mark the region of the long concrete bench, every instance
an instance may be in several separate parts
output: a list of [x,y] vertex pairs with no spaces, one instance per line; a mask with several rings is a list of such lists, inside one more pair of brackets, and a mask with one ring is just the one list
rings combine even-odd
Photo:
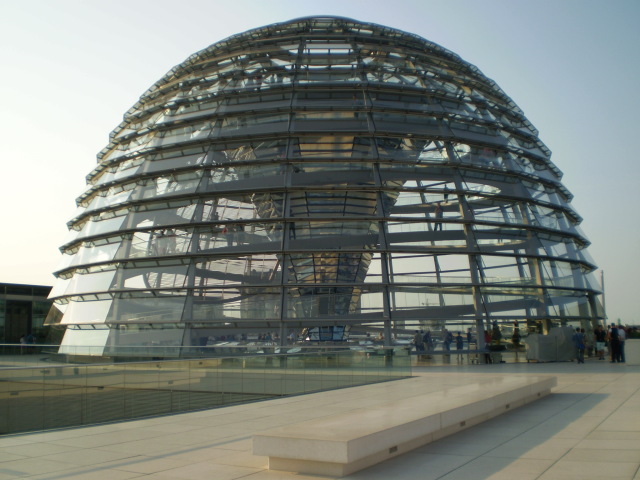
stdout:
[[556,384],[556,377],[511,377],[485,380],[481,382],[411,397],[370,408],[357,408],[341,414],[292,424],[263,432],[253,436],[253,454],[269,457],[269,469],[337,477],[341,477],[373,465],[490,419],[512,409],[526,404],[547,395]]

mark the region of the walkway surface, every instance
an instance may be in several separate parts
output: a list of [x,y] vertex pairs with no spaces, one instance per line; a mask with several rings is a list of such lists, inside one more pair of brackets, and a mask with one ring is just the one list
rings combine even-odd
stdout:
[[412,382],[428,382],[435,390],[477,381],[498,375],[555,375],[559,383],[551,395],[482,424],[344,478],[355,480],[396,480],[539,479],[544,480],[563,479],[640,479],[640,341],[627,341],[627,364],[615,364],[590,358],[584,365],[570,363],[419,366],[414,369],[417,378],[184,414],[72,429],[0,437],[0,479],[59,479],[232,480],[317,480],[326,478],[267,470],[267,458],[251,455],[251,438],[254,433],[277,426],[346,411],[354,407],[392,401],[410,393]]

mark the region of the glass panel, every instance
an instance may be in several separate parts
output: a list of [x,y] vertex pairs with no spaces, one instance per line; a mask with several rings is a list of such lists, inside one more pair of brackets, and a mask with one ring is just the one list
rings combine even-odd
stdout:
[[399,137],[378,137],[375,140],[379,158],[383,160],[390,160],[410,162],[416,162],[420,155],[425,141],[415,140],[411,138]]
[[353,286],[334,286],[320,285],[287,289],[286,309],[285,316],[296,318],[310,318],[355,317],[369,313],[378,313],[382,311],[382,293],[375,287]]
[[82,274],[76,273],[72,278],[65,292],[66,295],[76,295],[86,293],[101,292],[108,291],[111,287],[116,273],[115,269],[108,271]]
[[50,293],[49,298],[55,298],[63,295],[67,289],[71,281],[71,278],[57,278],[52,289]]
[[181,157],[155,160],[146,162],[144,173],[152,173],[180,168],[204,164],[206,157],[206,155],[202,153],[196,153],[198,154],[186,155]]
[[[291,222],[291,238],[296,241],[297,248],[302,248],[307,240],[324,238],[326,240],[334,242],[323,245],[323,247],[330,248],[357,247],[362,248],[366,245],[378,244],[378,237],[379,223],[375,221],[301,221]],[[345,208],[344,205],[337,208]],[[326,208],[330,210],[330,206]]]
[[[147,210],[143,210],[131,213],[129,223],[134,228],[147,228],[155,226],[170,226],[178,224],[190,223],[196,211],[196,204],[189,204],[174,208],[161,208],[166,205],[159,204],[157,205],[146,205]],[[154,207],[158,209],[150,209]]]
[[554,307],[554,313],[560,317],[571,317],[590,318],[591,314],[591,310],[587,296],[584,291],[578,291],[554,289],[547,289],[548,298]]
[[122,226],[126,218],[125,214],[113,218],[99,219],[93,219],[85,223],[81,231],[75,237],[75,239],[86,238],[92,236],[102,235],[113,232],[117,232]]
[[194,285],[199,287],[243,284],[248,285],[271,283],[280,284],[280,259],[275,254],[267,255],[254,254],[243,257],[218,258],[196,263]]
[[59,354],[78,355],[102,355],[104,351],[104,346],[107,342],[109,334],[109,329],[104,328],[102,329],[68,329],[65,335],[58,351]]
[[287,283],[305,283],[317,285],[321,288],[328,285],[345,283],[349,284],[363,282],[366,276],[371,260],[372,254],[368,252],[356,253],[337,252],[333,253],[312,253],[290,254],[290,267],[287,271]]
[[188,267],[183,265],[169,267],[168,266],[149,268],[126,268],[122,270],[122,284],[117,286],[117,288],[136,289],[149,289],[180,288],[185,286]]
[[415,254],[389,253],[390,269],[390,280],[394,283],[432,283],[452,281],[459,281],[458,277],[443,276],[439,265],[437,256],[430,254]]
[[[295,163],[292,168],[291,182],[292,186],[313,187],[327,186],[328,191],[316,193],[318,194],[329,195],[329,190],[340,188],[358,186],[358,187],[367,186],[373,187],[375,185],[373,175],[370,164],[362,162],[354,163],[340,163],[326,164],[315,162]],[[375,192],[360,192],[352,191],[348,193],[336,191],[335,195],[347,195],[356,199],[359,197],[367,196],[375,200]],[[311,191],[306,193],[311,196]]]
[[89,244],[83,245],[78,251],[73,259],[72,266],[86,265],[96,263],[108,262],[114,259],[116,253],[121,244],[117,243],[112,243],[114,244],[100,245],[98,246]]
[[236,141],[225,144],[218,144],[213,146],[212,154],[214,164],[234,163],[244,161],[252,161],[256,160],[263,161],[271,161],[278,158],[282,158],[286,152],[287,146],[287,139],[271,139],[266,141],[262,141],[250,142],[251,141],[242,142]]
[[512,250],[527,247],[527,253],[531,254],[537,252],[537,248],[528,241],[529,236],[526,230],[511,228],[498,228],[488,225],[473,225],[474,237],[479,246],[488,246],[492,248],[498,247],[501,250]]
[[363,137],[347,136],[348,135],[337,137],[336,136],[301,136],[297,139],[297,143],[290,154],[295,158],[309,159],[314,158],[372,158],[373,152],[371,145],[371,139]]
[[334,110],[328,111],[316,111],[300,112],[296,113],[292,126],[292,132],[323,132],[329,130],[336,132],[350,132],[359,131],[368,132],[369,121],[366,114],[356,111]]
[[257,248],[263,249],[280,249],[282,238],[282,224],[275,224],[253,223],[245,224],[226,224],[208,228],[199,229],[199,253],[209,253],[213,250],[227,247],[237,245],[249,246],[253,251]]
[[[444,193],[427,193],[406,191],[399,193],[395,202],[388,206],[389,215],[394,217],[411,218],[435,218],[435,214],[439,211],[443,214],[439,217],[451,220],[463,218],[458,203],[448,202],[450,195],[443,190]],[[445,195],[448,200],[443,200]]]
[[260,179],[261,185],[263,188],[267,186],[274,188],[283,188],[285,180],[284,174],[286,170],[286,165],[283,163],[274,163],[272,164],[251,164],[242,166],[238,166],[234,169],[238,179],[246,180],[256,178]]
[[317,216],[355,216],[366,215],[370,216],[376,213],[377,204],[375,192],[339,191],[319,191],[293,192],[290,199],[292,216],[310,217]]
[[239,134],[244,136],[251,133],[253,129],[265,132],[270,131],[282,131],[287,130],[289,121],[289,113],[269,113],[267,114],[258,114],[238,116],[225,116],[220,129],[220,135],[225,136],[230,136]]
[[85,211],[88,212],[114,206],[128,201],[132,193],[134,185],[127,185],[127,190],[122,191],[122,187],[118,187],[118,191],[114,193],[111,189],[103,194],[99,194],[94,197],[87,207]]
[[122,162],[114,167],[110,167],[103,169],[100,175],[91,179],[91,183],[99,186],[115,180],[120,180],[130,176],[132,177],[138,173],[143,162],[143,158],[135,158]]
[[221,196],[214,199],[206,201],[203,209],[202,220],[214,222],[229,220],[251,220],[257,217],[272,217],[281,215],[273,215],[273,210],[282,211],[282,194],[275,192],[270,192],[261,194],[257,193],[247,196]]
[[159,230],[140,231],[133,234],[130,247],[123,246],[123,250],[119,256],[122,258],[141,258],[155,256],[174,255],[188,253],[191,249],[191,237],[189,231],[182,229],[163,229]]
[[144,297],[142,293],[140,298],[118,298],[114,299],[113,306],[109,316],[109,321],[113,323],[129,322],[150,323],[175,323],[181,321],[184,305],[186,298],[182,296],[176,296],[170,297],[159,295],[151,295]]
[[[365,351],[355,351],[334,346],[329,355],[314,348],[289,357],[286,362],[279,361],[281,350],[269,346],[248,348],[233,341],[234,335],[213,337],[211,328],[200,327],[190,339],[192,347],[182,347],[184,330],[177,328],[153,328],[149,326],[128,324],[115,331],[87,328],[72,329],[57,352],[72,361],[78,355],[90,355],[103,361],[106,357],[154,358],[154,362],[142,361],[111,364],[55,366],[43,364],[33,367],[6,368],[3,373],[11,387],[11,395],[2,405],[3,431],[8,434],[45,429],[70,427],[211,408],[269,398],[373,383],[408,377],[411,373],[410,357],[405,349],[369,348]],[[319,334],[340,338],[343,326],[323,327]],[[200,356],[197,360],[165,360],[182,354]],[[155,338],[162,338],[157,342],[149,342],[152,333]],[[210,380],[203,390],[203,378]],[[111,336],[117,337],[117,342],[110,341]]]
[[61,324],[78,324],[103,323],[106,321],[107,315],[112,304],[111,300],[101,300],[97,301],[73,301],[69,302],[66,309]]
[[185,173],[169,175],[147,180],[145,186],[139,186],[136,192],[136,199],[147,199],[195,192],[200,182],[203,172],[197,171]]
[[420,247],[425,248],[439,245],[450,249],[454,247],[466,246],[467,242],[464,232],[462,224],[439,222],[434,218],[432,223],[414,222],[387,222],[388,229],[387,242],[390,247]]
[[411,115],[392,113],[381,113],[373,112],[372,117],[376,128],[380,130],[396,134],[429,134],[438,133],[443,127],[440,120],[436,118],[419,115]]
[[280,296],[278,288],[251,287],[253,288],[202,288],[195,291],[194,303],[192,316],[194,320],[203,321],[222,320],[230,325],[245,320],[254,320],[279,318],[280,307]]
[[395,287],[390,289],[390,300],[394,313],[405,315],[411,314],[419,318],[427,316],[432,319],[449,319],[454,315],[461,318],[465,315],[473,315],[473,293],[471,287],[454,286],[456,287]]

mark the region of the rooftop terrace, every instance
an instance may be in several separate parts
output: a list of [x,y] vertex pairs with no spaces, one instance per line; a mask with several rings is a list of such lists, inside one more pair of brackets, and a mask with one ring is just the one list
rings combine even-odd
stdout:
[[252,438],[255,433],[307,419],[319,418],[367,404],[391,401],[418,391],[410,385],[428,384],[430,389],[437,391],[501,376],[553,375],[559,383],[547,397],[478,425],[347,477],[351,479],[510,479],[640,479],[640,340],[629,340],[627,344],[627,364],[616,364],[589,358],[584,366],[574,362],[534,364],[512,363],[485,365],[414,365],[414,378],[195,412],[78,428],[0,437],[0,479],[122,479],[175,480],[179,479],[314,480],[325,478],[268,470],[266,457],[252,455]]

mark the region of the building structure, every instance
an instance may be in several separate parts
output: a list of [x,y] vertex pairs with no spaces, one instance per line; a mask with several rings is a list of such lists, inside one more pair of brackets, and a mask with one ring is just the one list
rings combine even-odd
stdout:
[[47,321],[68,326],[63,343],[70,345],[199,345],[229,337],[344,341],[348,332],[378,335],[388,344],[419,329],[489,329],[493,323],[546,331],[555,324],[594,324],[604,317],[584,234],[559,170],[550,159],[551,154],[519,107],[489,78],[455,54],[414,34],[340,17],[308,17],[255,29],[227,38],[189,57],[156,82],[125,115],[87,178],[87,190],[80,196],[51,297],[56,302]]
[[44,341],[47,337],[48,330],[43,324],[53,302],[47,299],[52,286],[31,285],[7,283],[0,283],[0,343],[9,344],[18,344],[21,338],[32,334],[34,340]]

